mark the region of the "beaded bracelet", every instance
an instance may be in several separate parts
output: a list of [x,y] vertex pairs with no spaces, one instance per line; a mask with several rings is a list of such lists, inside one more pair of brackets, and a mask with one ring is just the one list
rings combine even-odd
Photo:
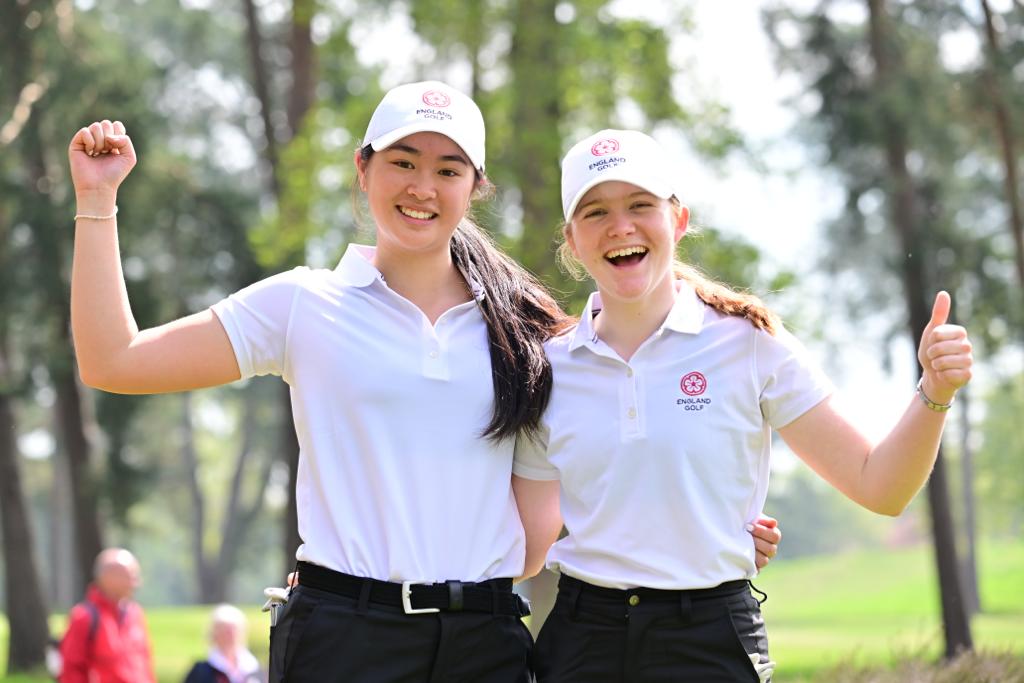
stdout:
[[916,388],[916,393],[927,408],[933,411],[943,413],[948,411],[953,404],[955,397],[950,399],[949,403],[944,404],[936,403],[926,396],[923,390],[923,376],[918,382]]
[[108,220],[112,219],[117,215],[118,211],[118,207],[115,205],[112,213],[108,215],[104,216],[89,215],[83,214],[76,214],[74,218],[76,221],[80,219],[84,219],[95,220],[99,221],[102,220]]

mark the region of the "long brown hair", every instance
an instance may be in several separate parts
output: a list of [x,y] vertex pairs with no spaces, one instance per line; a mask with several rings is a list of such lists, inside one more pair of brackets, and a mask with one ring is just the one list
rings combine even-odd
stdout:
[[[701,300],[722,314],[744,318],[756,327],[774,335],[782,325],[781,319],[773,312],[755,295],[735,290],[725,284],[711,278],[694,266],[683,262],[677,256],[673,264],[673,273],[676,279],[684,281],[690,285]],[[571,219],[561,225],[562,240],[557,253],[559,263],[565,273],[578,280],[583,280],[586,275],[585,269],[572,253],[565,235],[570,228]],[[674,196],[669,201],[677,212],[681,205],[678,199]]]
[[[544,341],[568,328],[573,322],[536,278],[498,248],[491,237],[467,215],[459,223],[450,242],[452,259],[466,277],[483,288],[484,294],[478,305],[487,326],[494,398],[491,418],[482,435],[495,442],[520,432],[529,437],[535,436],[550,398],[552,382],[552,370],[543,348]],[[477,189],[474,200],[487,195],[492,188],[487,178],[477,173]],[[360,149],[360,157],[365,164],[375,153],[369,144]]]

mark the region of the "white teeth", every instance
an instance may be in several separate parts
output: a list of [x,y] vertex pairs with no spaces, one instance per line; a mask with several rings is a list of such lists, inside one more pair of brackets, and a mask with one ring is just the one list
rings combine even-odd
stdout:
[[413,210],[405,207],[399,207],[399,209],[403,214],[416,219],[425,220],[433,218],[436,214],[430,212]]
[[637,254],[643,254],[647,253],[648,249],[642,246],[631,246],[609,251],[604,257],[609,259]]

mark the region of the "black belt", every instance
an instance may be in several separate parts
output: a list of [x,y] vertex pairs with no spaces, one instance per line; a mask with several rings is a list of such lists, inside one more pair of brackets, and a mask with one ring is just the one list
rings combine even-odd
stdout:
[[364,599],[379,604],[400,607],[408,614],[442,611],[453,612],[463,611],[480,612],[521,617],[530,614],[529,603],[512,591],[512,578],[500,578],[477,582],[447,581],[442,583],[422,584],[408,582],[396,583],[346,574],[299,560],[297,567],[299,585],[329,592],[355,599]]
[[685,589],[673,590],[645,588],[616,589],[594,585],[563,573],[559,580],[559,588],[578,590],[584,594],[613,599],[627,599],[632,596],[636,596],[645,600],[668,601],[675,601],[687,595],[692,601],[730,596],[748,590],[748,580],[737,580],[725,582],[717,586],[699,589]]

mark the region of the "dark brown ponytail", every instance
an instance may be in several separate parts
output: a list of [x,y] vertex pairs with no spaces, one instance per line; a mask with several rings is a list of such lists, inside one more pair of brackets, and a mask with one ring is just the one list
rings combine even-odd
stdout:
[[[491,419],[481,435],[493,441],[499,441],[522,432],[527,437],[535,436],[551,394],[552,372],[542,344],[576,322],[564,313],[554,299],[533,275],[501,251],[487,233],[466,216],[457,226],[450,243],[452,259],[465,276],[481,286],[485,292],[479,307],[487,325],[494,397]],[[478,189],[474,198],[487,195],[491,187],[486,178],[478,176]],[[368,162],[374,152],[368,144],[359,151],[362,162]]]

